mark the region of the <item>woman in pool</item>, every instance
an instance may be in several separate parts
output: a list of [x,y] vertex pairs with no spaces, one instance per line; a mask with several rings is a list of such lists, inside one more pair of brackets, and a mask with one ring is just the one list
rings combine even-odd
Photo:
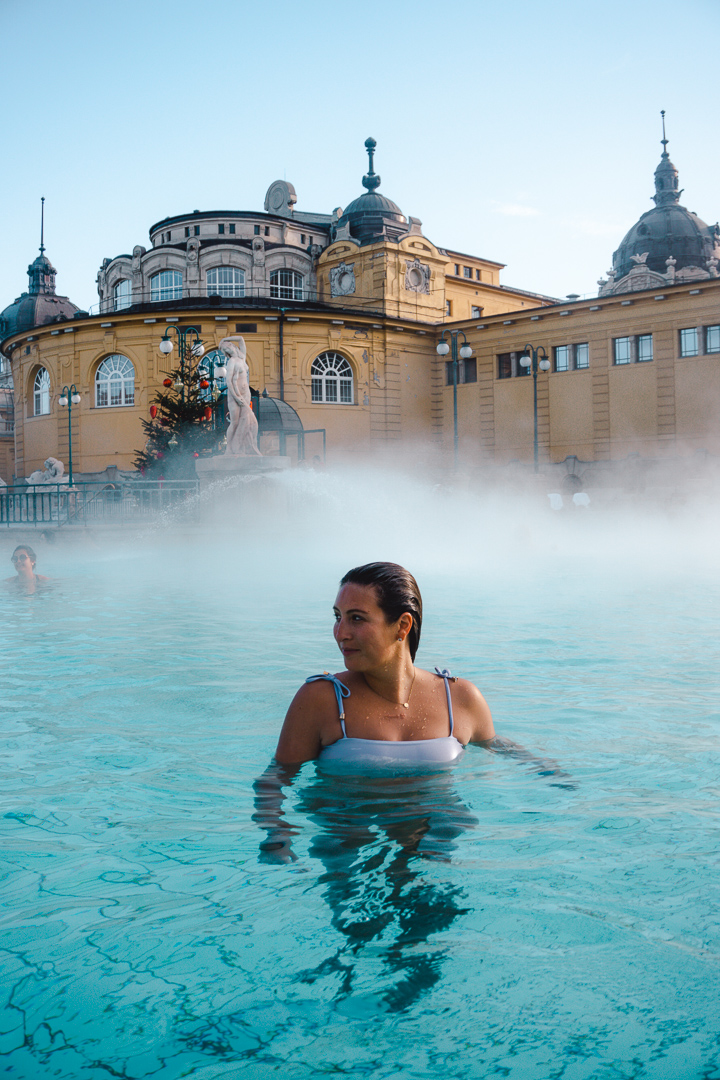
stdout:
[[46,576],[35,574],[36,555],[33,549],[27,545],[18,545],[10,558],[16,570],[16,577],[6,578],[4,584],[33,593],[38,584],[49,580]]
[[374,761],[407,765],[446,763],[457,759],[467,743],[489,743],[495,736],[490,710],[481,693],[469,681],[453,678],[447,671],[432,673],[413,666],[422,626],[422,602],[417,583],[409,572],[395,563],[372,563],[352,569],[343,577],[335,604],[334,635],[345,662],[345,671],[313,676],[299,689],[287,713],[275,755],[276,762],[286,766],[314,759],[354,763]]

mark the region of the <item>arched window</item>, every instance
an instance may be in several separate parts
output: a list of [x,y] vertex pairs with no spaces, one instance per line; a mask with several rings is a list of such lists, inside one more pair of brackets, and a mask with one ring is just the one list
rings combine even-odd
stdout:
[[311,401],[316,402],[353,404],[353,378],[352,369],[348,361],[342,356],[335,352],[328,351],[321,354],[314,360],[311,369]]
[[182,299],[183,291],[182,272],[171,270],[164,270],[150,278],[151,292],[151,302],[159,302],[178,299]]
[[285,269],[270,272],[270,294],[272,298],[298,300],[303,300],[303,276],[296,271]]
[[114,310],[119,311],[132,305],[132,282],[128,279],[124,279],[116,283],[113,290]]
[[223,297],[243,297],[245,293],[245,274],[243,270],[230,267],[219,267],[208,270],[207,275],[207,295],[219,295]]
[[95,407],[128,406],[134,405],[134,368],[132,362],[124,356],[115,354],[104,359],[97,369],[95,380]]
[[49,414],[50,410],[50,376],[46,369],[40,368],[37,372],[34,382],[34,416],[40,415]]

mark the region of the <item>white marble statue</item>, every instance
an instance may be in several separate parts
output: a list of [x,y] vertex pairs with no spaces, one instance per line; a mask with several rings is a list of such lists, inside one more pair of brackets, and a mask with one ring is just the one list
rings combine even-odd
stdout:
[[246,346],[242,336],[232,336],[224,338],[217,347],[226,357],[226,377],[228,408],[230,419],[227,435],[226,455],[237,456],[260,455],[257,443],[258,427],[257,419],[251,407],[251,396],[249,384],[249,370],[246,358]]
[[64,477],[64,464],[59,460],[53,457],[50,457],[44,461],[44,471],[40,470],[35,470],[30,476],[26,478],[26,483],[30,485],[68,483],[68,477]]

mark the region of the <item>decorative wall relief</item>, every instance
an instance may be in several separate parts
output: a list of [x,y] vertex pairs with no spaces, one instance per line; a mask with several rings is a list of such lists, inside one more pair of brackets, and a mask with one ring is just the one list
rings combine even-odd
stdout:
[[429,266],[421,263],[416,257],[413,261],[406,261],[405,284],[405,289],[417,293],[426,294],[430,294],[430,282],[431,270]]
[[331,290],[331,297],[355,294],[356,282],[354,270],[354,264],[347,264],[343,261],[338,266],[331,269],[329,274]]

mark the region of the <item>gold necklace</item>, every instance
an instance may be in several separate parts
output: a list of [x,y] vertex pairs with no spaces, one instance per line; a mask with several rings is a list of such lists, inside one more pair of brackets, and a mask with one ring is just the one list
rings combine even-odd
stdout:
[[406,702],[396,702],[392,701],[372,688],[365,677],[361,672],[363,680],[370,690],[382,699],[396,705],[401,705],[404,709],[408,709],[414,685],[417,669],[414,668],[412,681],[408,697]]

